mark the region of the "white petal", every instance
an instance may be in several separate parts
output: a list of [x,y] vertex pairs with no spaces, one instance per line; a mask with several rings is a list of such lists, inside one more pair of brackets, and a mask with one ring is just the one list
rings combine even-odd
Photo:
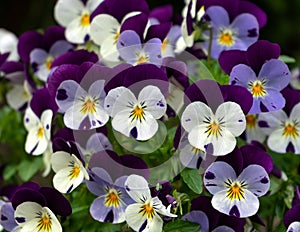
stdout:
[[286,153],[286,149],[289,144],[290,140],[289,136],[284,136],[284,128],[280,128],[272,132],[269,136],[267,140],[267,144],[270,149],[279,153]]
[[217,162],[212,163],[207,169],[204,175],[204,185],[211,194],[214,194],[218,192],[222,191],[226,189],[225,184],[229,178],[231,181],[236,179],[236,174],[234,170],[230,165],[225,162],[221,161],[217,161]]
[[137,203],[127,206],[125,212],[125,219],[128,225],[135,231],[140,231],[140,230],[142,226],[146,221],[147,219],[146,215],[144,216],[143,217],[142,213],[139,213],[143,204]]
[[33,128],[35,129],[30,130],[27,136],[25,144],[25,151],[29,154],[36,155],[40,155],[43,153],[44,153],[48,146],[49,142],[49,141],[45,136],[41,137],[38,136],[38,128]]
[[194,128],[200,124],[203,124],[203,121],[206,121],[206,118],[209,117],[213,117],[213,113],[211,109],[205,104],[201,102],[194,102],[190,104],[189,104],[186,108],[182,114],[181,121],[181,123],[184,129],[188,132],[189,132]]
[[253,215],[258,211],[259,207],[259,201],[257,197],[245,188],[244,193],[244,199],[238,200],[231,200],[226,196],[227,194],[227,190],[225,190],[218,192],[213,196],[212,201],[212,206],[217,210],[222,213],[232,216],[234,216],[242,218],[248,217]]
[[223,126],[227,129],[233,134],[231,135],[237,136],[241,135],[246,128],[246,119],[244,114],[241,108],[237,103],[233,102],[224,102],[217,108],[215,116],[218,119],[222,119],[222,122],[224,122]]
[[297,103],[293,108],[290,114],[290,118],[289,116],[290,119],[295,121],[299,121],[300,117],[300,103]]
[[[291,141],[294,147],[295,151],[294,153],[296,154],[300,154],[300,136],[298,136],[294,138],[293,136],[291,139]],[[298,134],[300,130],[299,126],[298,125]]]
[[85,41],[86,36],[90,34],[90,27],[89,25],[83,26],[81,24],[81,16],[75,18],[66,28],[65,34],[66,38],[69,42],[79,44],[83,44]]
[[96,44],[102,46],[103,43],[106,47],[106,43],[103,42],[108,38],[108,37],[112,39],[113,43],[115,37],[119,31],[120,30],[120,26],[119,22],[115,18],[110,15],[106,14],[99,14],[92,20],[91,24],[91,28],[90,32],[91,38]]
[[233,151],[236,145],[236,138],[232,135],[230,131],[224,128],[221,133],[222,136],[217,137],[213,136],[211,141],[213,148],[213,155],[218,156],[222,156],[228,154]]
[[84,114],[80,111],[82,106],[83,105],[79,102],[75,102],[70,108],[69,107],[65,113],[63,118],[65,126],[71,129],[77,130],[79,129],[81,124],[83,121],[87,116],[88,115]]
[[116,100],[127,88],[126,88],[122,86],[113,89],[109,91],[105,99],[104,106],[105,110],[112,116],[112,111],[114,104]]
[[91,125],[90,129],[93,129],[101,127],[105,125],[109,119],[109,116],[107,112],[100,106],[96,106],[96,112],[92,114],[89,114],[90,123]]
[[31,130],[32,129],[37,127],[40,122],[39,118],[36,115],[32,110],[30,107],[28,107],[25,112],[24,119],[24,124],[27,131]]
[[5,53],[9,52],[10,54],[7,59],[9,61],[18,61],[19,57],[17,51],[18,38],[17,38],[15,34],[2,28],[0,28],[0,53],[4,54]]
[[149,86],[144,87],[140,92],[138,98],[138,102],[145,102],[146,107],[147,106],[146,110],[156,119],[158,119],[162,117],[165,113],[167,108],[166,101],[163,95],[158,87],[149,85]]
[[267,173],[263,167],[259,165],[252,164],[245,168],[240,175],[239,174],[238,180],[247,184],[246,188],[258,197],[265,195],[269,189],[270,186],[270,182],[269,177]]
[[82,1],[78,0],[58,0],[56,4],[54,10],[54,17],[57,22],[61,25],[65,27],[73,21],[73,19],[79,16],[81,16],[81,14],[84,8]]
[[49,109],[44,111],[43,112],[41,116],[41,122],[43,126],[45,135],[46,138],[50,140],[51,125],[53,114],[52,110]]
[[266,113],[260,113],[257,120],[258,122],[263,121],[267,123],[268,125],[268,127],[261,127],[263,132],[268,135],[269,134],[273,132],[275,130],[279,128],[282,122],[282,121],[286,121],[288,118],[286,114],[283,110],[279,110],[275,111]]
[[148,220],[148,222],[145,229],[144,228],[143,232],[158,232],[162,231],[163,224],[163,220],[156,214],[155,214],[152,220]]
[[6,95],[6,99],[9,105],[10,106],[14,109],[18,110],[19,109],[27,102],[29,101],[30,95],[27,94],[24,89],[23,85],[14,85],[12,89],[8,91]]
[[[21,224],[25,224],[29,221],[30,221],[36,217],[36,212],[42,211],[42,206],[35,202],[24,202],[17,206],[14,216],[16,220],[17,223],[23,225]],[[19,221],[18,219],[19,217]]]
[[104,61],[111,62],[119,62],[120,60],[120,55],[117,49],[117,47],[115,41],[115,35],[110,35],[104,40],[103,44],[104,45],[100,47],[100,55]]
[[159,199],[158,197],[154,197],[153,199],[152,197],[152,202],[154,206],[155,204],[155,208],[158,213],[165,216],[172,217],[177,217],[177,215],[175,214],[170,213],[171,205],[168,206],[168,208],[165,207]]
[[294,221],[296,222],[292,222],[289,226],[286,232],[296,232],[300,231],[300,222],[298,221]]
[[46,64],[45,63],[40,65],[39,64],[37,72],[35,74],[38,78],[39,79],[45,82],[46,82],[50,73],[50,70],[48,69]]
[[86,7],[88,8],[90,12],[92,12],[105,0],[88,0],[86,3]]
[[53,171],[56,173],[61,170],[68,166],[70,162],[74,161],[74,159],[69,153],[62,151],[58,151],[54,153],[53,154],[51,158],[51,162]]
[[[207,136],[206,130],[207,132],[207,126],[204,124],[196,126],[189,132],[188,136],[188,140],[191,145],[199,149],[204,151],[206,150],[206,146],[211,143],[211,136]],[[191,117],[190,117],[187,119],[191,119]]]
[[142,122],[138,121],[136,125],[137,132],[137,136],[136,139],[142,141],[147,140],[151,138],[155,135],[158,130],[158,124],[156,120],[151,115],[146,112],[145,113],[144,118],[145,118]]
[[128,89],[125,89],[121,91],[121,93],[118,98],[117,97],[113,106],[113,108],[111,112],[111,116],[113,117],[118,113],[121,111],[126,110],[134,110],[131,108],[127,106],[131,105],[134,106],[137,102],[136,98],[132,92]]
[[147,182],[144,177],[136,175],[130,175],[127,179],[125,183],[125,188],[129,196],[134,200],[139,203],[143,203],[146,200],[150,198],[151,198],[150,190]]

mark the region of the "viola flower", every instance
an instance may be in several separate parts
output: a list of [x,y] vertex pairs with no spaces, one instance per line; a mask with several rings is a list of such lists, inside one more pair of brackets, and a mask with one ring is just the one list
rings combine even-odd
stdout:
[[25,112],[24,120],[24,124],[26,129],[28,133],[25,144],[25,149],[27,153],[34,155],[39,155],[45,152],[50,142],[51,124],[53,115],[53,111],[50,109],[44,110],[39,119],[37,115],[36,115],[30,107],[28,107]]
[[117,42],[117,48],[121,58],[130,64],[135,65],[146,63],[151,63],[159,67],[161,66],[162,62],[162,44],[161,40],[157,38],[153,38],[149,40],[144,44],[141,44],[140,36],[136,32],[132,30],[126,30],[120,34],[119,38]]
[[[109,92],[105,101],[105,108],[111,112],[112,120],[112,127],[117,131],[129,137],[131,136],[139,140],[147,140],[154,136],[158,129],[158,124],[156,120],[160,118],[165,114],[166,110],[166,102],[165,98],[158,87],[152,85],[148,85],[141,90],[138,96],[138,99],[136,99],[135,95],[128,89],[124,87],[120,87],[116,89],[113,89]],[[117,91],[120,94],[116,94]]]
[[170,30],[166,37],[162,42],[162,46],[161,48],[162,52],[162,56],[163,58],[168,57],[175,57],[175,52],[176,52],[181,49],[176,45],[178,45],[177,42],[181,36],[181,29],[179,25],[173,25]]
[[187,106],[182,114],[181,120],[181,124],[188,133],[188,139],[191,145],[196,148],[205,151],[208,145],[212,143],[213,151],[212,155],[219,156],[225,155],[231,152],[234,148],[236,144],[236,137],[242,134],[246,127],[246,121],[245,116],[241,108],[237,103],[231,102],[221,103],[214,114],[209,106],[201,102],[197,101],[192,103]]
[[21,109],[31,100],[33,91],[31,87],[28,82],[29,81],[24,80],[22,84],[12,82],[12,89],[6,93],[6,99],[10,107],[11,107],[14,109],[19,110]]
[[[259,25],[255,16],[251,14],[247,13],[243,13],[235,17],[231,23],[230,21],[229,14],[223,7],[219,6],[210,6],[205,12],[209,19],[211,25],[213,29],[212,43],[211,52],[211,57],[217,59],[222,51],[227,50],[231,50],[236,49],[241,50],[245,50],[252,44],[258,40],[259,32]],[[209,43],[210,43],[208,38],[204,43],[203,47],[208,51]]]
[[252,114],[247,114],[246,117],[246,126],[245,135],[247,143],[249,143],[249,144],[253,141],[264,142],[266,135],[259,126],[258,123],[258,115]]
[[55,100],[59,108],[60,112],[64,113],[64,123],[68,128],[76,130],[81,129],[85,130],[97,128],[105,125],[109,118],[109,116],[106,112],[103,107],[104,99],[106,95],[104,91],[104,80],[98,80],[92,83],[87,91],[82,88],[78,83],[73,80],[66,80],[61,83],[58,87]]
[[7,53],[9,54],[7,58],[8,61],[17,61],[19,58],[17,51],[17,47],[18,39],[13,33],[3,28],[0,28],[0,54],[4,54]]
[[[84,5],[83,1],[79,0],[72,1],[68,0],[59,0],[56,4],[54,10],[54,15],[55,19],[58,23],[66,28],[65,35],[67,40],[72,43],[78,44],[82,44],[86,42],[89,38],[90,34],[90,25],[91,21],[90,17],[93,12],[103,0],[88,0]],[[72,6],[70,9],[70,5]]]
[[162,231],[163,221],[159,215],[160,214],[169,217],[177,217],[177,215],[170,213],[170,209],[171,205],[166,208],[162,203],[157,197],[152,198],[151,195],[150,190],[148,186],[148,182],[141,176],[135,175],[130,175],[127,179],[125,183],[125,188],[129,196],[136,202],[128,206],[125,211],[125,217],[126,221],[131,228],[135,231],[141,231],[158,232]]
[[285,100],[280,92],[282,90],[288,85],[291,75],[288,66],[283,62],[277,59],[280,53],[280,48],[277,44],[273,44],[267,41],[261,40],[252,45],[245,51],[226,51],[221,54],[219,62],[224,71],[230,75],[230,83],[233,85],[237,85],[242,86],[247,89],[252,94],[253,100],[253,104],[249,112],[251,114],[257,114],[262,112],[275,111],[283,108],[285,104]]
[[82,163],[74,154],[70,154],[62,151],[58,151],[53,154],[51,158],[51,162],[52,168],[56,174],[54,175],[53,180],[53,184],[55,188],[56,189],[62,193],[69,193],[71,192],[82,183],[84,179],[88,180],[89,176],[85,168]]
[[[14,216],[15,211],[13,207],[11,202],[1,202],[2,206],[0,208],[0,216],[1,214],[0,221],[0,229],[1,231],[4,229],[7,231],[18,231],[20,228],[16,222]],[[2,226],[2,230],[1,228]]]
[[269,135],[267,140],[267,144],[270,149],[277,152],[281,153],[285,153],[290,151],[296,154],[300,154],[300,116],[299,118],[300,112],[300,102],[293,107],[293,108],[289,116],[282,110],[274,111],[276,112],[262,113],[259,115],[258,122],[265,134]]
[[134,201],[126,193],[124,184],[128,176],[123,176],[118,178],[113,182],[109,174],[102,168],[95,167],[91,169],[90,174],[91,177],[90,180],[86,181],[87,187],[89,191],[98,196],[93,202],[90,207],[90,213],[93,218],[98,221],[103,222],[117,223],[121,223],[125,221],[125,208]]
[[206,171],[204,175],[204,184],[208,191],[213,195],[212,202],[212,206],[219,211],[230,216],[245,218],[256,214],[259,208],[259,202],[258,197],[265,195],[269,189],[270,183],[267,171],[260,165],[252,164],[248,166],[237,176],[233,168],[228,164],[221,161],[217,161],[210,165],[210,166]]

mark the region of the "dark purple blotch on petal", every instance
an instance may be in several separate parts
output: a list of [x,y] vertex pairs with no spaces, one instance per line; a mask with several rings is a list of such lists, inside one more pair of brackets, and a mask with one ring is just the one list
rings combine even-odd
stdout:
[[230,217],[231,216],[240,217],[240,213],[236,205],[234,205],[229,212]]
[[67,99],[68,97],[68,96],[65,89],[58,89],[56,98],[58,99],[56,100],[62,101]]
[[131,129],[130,134],[133,138],[137,138],[138,135],[137,128],[135,127]]
[[267,177],[264,177],[259,181],[263,184],[267,184],[269,181]]
[[259,127],[266,128],[270,127],[269,126],[267,122],[262,120],[260,121],[258,121],[258,123]]
[[15,220],[19,223],[24,223],[26,221],[24,217],[16,217]]
[[208,170],[205,174],[205,178],[210,180],[215,179],[215,174],[209,171]]
[[251,29],[249,29],[248,32],[248,37],[257,37],[258,36],[257,29],[255,28]]
[[112,223],[114,220],[114,215],[112,210],[110,210],[108,214],[106,216],[104,220],[104,222],[108,222]]
[[288,146],[286,148],[286,152],[288,152],[295,153],[295,149],[293,144],[291,143],[293,142],[289,142]]

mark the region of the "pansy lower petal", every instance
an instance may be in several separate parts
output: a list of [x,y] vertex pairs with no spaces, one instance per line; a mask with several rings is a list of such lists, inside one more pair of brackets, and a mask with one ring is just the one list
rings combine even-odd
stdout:
[[82,26],[81,23],[81,16],[80,16],[76,18],[66,27],[65,35],[67,40],[72,43],[78,44],[82,44],[86,42],[85,40],[87,35],[89,35],[90,30],[90,26]]
[[269,189],[270,185],[270,182],[268,174],[262,166],[254,164],[252,164],[245,168],[239,176],[238,179],[239,181],[244,183],[247,184],[246,189],[250,191],[256,196],[259,197],[265,195]]
[[[130,135],[138,140],[145,141],[143,140],[147,140],[153,137],[156,133],[158,129],[158,124],[155,118],[152,117],[152,115],[146,112],[144,115],[144,120],[140,121],[142,122],[138,121],[136,124],[134,129],[134,127],[131,129],[130,134]],[[136,127],[136,135],[132,130],[135,130]]]
[[96,108],[96,112],[92,114],[89,114],[90,123],[91,125],[90,129],[98,128],[104,126],[107,122],[109,120],[109,116],[105,110],[100,106],[99,106],[97,107]]
[[231,84],[243,86],[243,87],[248,88],[248,83],[250,80],[254,80],[253,81],[257,79],[256,76],[255,72],[248,66],[244,64],[238,64],[232,68],[230,75],[230,80]]
[[128,206],[127,207],[125,211],[125,219],[128,225],[135,231],[143,231],[145,230],[141,230],[144,223],[147,223],[147,217],[143,215],[140,211],[143,205],[144,204],[136,203]]
[[235,18],[231,24],[232,29],[233,28],[236,28],[238,31],[238,37],[244,39],[248,40],[249,44],[244,44],[247,46],[242,50],[246,50],[248,47],[250,45],[256,41],[257,41],[259,34],[259,26],[256,17],[251,14],[247,13],[242,13]]
[[138,102],[145,102],[145,104],[147,107],[147,112],[149,112],[155,119],[159,119],[160,118],[165,114],[167,106],[166,101],[163,95],[158,87],[149,85],[151,86],[146,86],[146,87],[142,89],[138,97]]
[[200,150],[195,149],[194,147],[189,144],[186,144],[181,150],[180,148],[179,158],[182,164],[186,167],[195,169],[199,169],[200,165],[202,161],[205,156],[205,153]]
[[132,124],[130,119],[129,118],[131,111],[132,110],[128,109],[120,112],[115,115],[112,120],[112,125],[113,129],[129,137],[131,129],[136,125],[134,124]]
[[152,220],[148,219],[148,222],[144,231],[147,232],[158,231],[162,231],[163,224],[163,220],[156,214],[155,214]]
[[289,84],[290,78],[291,75],[288,67],[283,61],[276,59],[272,59],[264,63],[258,75],[258,78],[266,78],[268,81],[267,85],[278,90],[281,90]]
[[71,129],[77,130],[80,129],[90,129],[88,128],[81,128],[81,124],[87,116],[87,115],[80,112],[82,105],[82,104],[78,103],[74,103],[65,113],[63,118],[65,126]]
[[82,171],[79,171],[79,173],[76,172],[76,175],[72,175],[74,172],[74,168],[72,167],[67,167],[65,168],[60,170],[54,175],[53,180],[53,185],[55,188],[56,189],[62,193],[69,193],[75,189],[75,188],[81,184],[84,178],[84,175]]
[[193,102],[187,106],[182,114],[181,121],[181,123],[184,129],[188,132],[189,132],[194,128],[204,121],[206,121],[207,116],[208,117],[212,117],[213,114],[210,108],[205,104],[201,102]]
[[108,37],[111,38],[112,43],[109,44],[116,44],[117,40],[117,34],[120,28],[120,25],[118,21],[112,16],[108,14],[99,14],[92,20],[91,25],[91,33],[90,31],[91,38],[96,44],[101,46],[103,44],[108,45],[105,42]]
[[276,111],[282,109],[285,105],[286,102],[284,97],[283,96],[279,91],[274,89],[266,88],[266,90],[268,93],[269,94],[265,96],[261,99],[261,103],[266,107],[268,111]]
[[218,137],[213,136],[211,141],[213,148],[213,155],[216,156],[222,156],[228,154],[233,151],[236,145],[236,139],[234,135],[228,130],[225,128],[221,131],[222,136]]
[[[300,137],[299,135],[295,137],[292,137],[291,139],[291,143],[294,149],[293,153],[298,154],[300,154]],[[300,129],[298,126],[297,130],[300,131]]]
[[272,132],[269,136],[267,140],[267,144],[270,149],[279,153],[284,153],[288,152],[286,151],[289,144],[290,140],[288,136],[284,136],[284,128],[280,128]]
[[205,151],[207,145],[211,143],[212,140],[211,137],[207,136],[207,126],[203,125],[199,126],[197,126],[192,129],[189,133],[188,136],[188,140],[191,145],[196,148]]
[[222,161],[218,161],[213,163],[209,166],[204,174],[204,185],[208,191],[212,194],[225,190],[225,183],[228,179],[231,180],[235,180],[236,178],[236,174],[233,168],[228,164]]
[[43,64],[42,64],[37,67],[37,71],[35,73],[36,77],[37,77],[41,80],[45,82],[46,82],[50,73],[50,71],[45,63]]
[[112,116],[115,116],[113,115],[112,115],[112,111],[114,104],[117,99],[127,88],[126,88],[122,86],[113,89],[109,91],[105,99],[104,105],[104,109]]
[[145,202],[143,201],[151,197],[150,190],[148,184],[148,183],[144,177],[137,175],[130,175],[127,179],[125,183],[125,188],[129,196],[134,200],[139,203]]
[[216,118],[221,119],[223,119],[221,121],[225,123],[221,126],[223,126],[228,130],[235,136],[237,136],[241,135],[246,128],[246,119],[244,114],[241,108],[237,103],[233,102],[225,102],[220,105],[217,109],[216,114]]
[[112,211],[112,207],[106,207],[105,204],[105,197],[103,196],[99,196],[101,197],[96,198],[92,203],[90,207],[90,213],[93,218],[98,221],[103,222],[107,222],[106,219],[109,212]]
[[25,151],[29,154],[36,155],[40,155],[47,149],[49,141],[44,135],[41,137],[39,137],[38,132],[39,129],[37,128],[33,128],[35,129],[30,130],[27,136],[25,144]]
[[55,99],[60,111],[60,112],[64,112],[71,107],[74,103],[74,101],[75,99],[84,97],[87,95],[86,91],[82,89],[80,85],[76,82],[72,80],[65,80],[67,81],[63,81],[59,86],[56,93],[56,97]]

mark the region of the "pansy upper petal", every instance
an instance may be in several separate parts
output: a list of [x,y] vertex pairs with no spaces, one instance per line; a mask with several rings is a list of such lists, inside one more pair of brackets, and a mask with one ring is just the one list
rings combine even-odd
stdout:
[[104,106],[105,110],[112,116],[112,111],[114,104],[117,99],[127,88],[121,86],[116,88],[115,88],[109,91],[105,99]]
[[138,98],[138,102],[145,102],[145,103],[147,107],[147,112],[149,112],[155,119],[159,119],[160,118],[165,114],[167,106],[166,105],[166,101],[163,95],[158,87],[149,85],[151,86],[147,86],[140,91]]
[[76,17],[80,16],[81,14],[81,12],[84,8],[82,1],[78,0],[59,0],[56,4],[54,10],[54,17],[59,24],[65,27]]
[[34,64],[41,64],[45,63],[46,60],[48,56],[48,53],[44,50],[40,48],[35,48],[30,54],[30,63],[32,64],[36,63]]
[[213,232],[233,232],[235,231],[231,228],[227,226],[222,225],[224,226],[219,226],[212,231]]
[[259,201],[257,197],[252,193],[249,190],[245,189],[244,192],[244,198],[240,200],[232,200],[227,197],[228,190],[225,190],[218,192],[213,196],[212,201],[212,206],[217,210],[220,212],[228,215],[237,217],[242,218],[248,217],[253,215],[258,211],[259,205]]
[[117,92],[117,97],[118,96],[115,100],[112,111],[111,112],[111,116],[113,117],[119,112],[125,110],[129,110],[130,112],[130,108],[128,108],[128,105],[129,103],[133,105],[137,103],[137,100],[133,93],[128,89],[122,89],[120,93],[121,93],[119,96]]
[[298,121],[300,117],[300,103],[297,103],[293,108],[290,114],[290,117],[289,117],[291,120]]
[[127,179],[125,183],[125,188],[129,196],[134,200],[139,203],[141,203],[145,200],[150,198],[151,197],[150,190],[148,184],[148,183],[144,177],[137,175],[130,175]]
[[274,59],[272,59],[263,64],[263,65],[258,75],[258,77],[264,78],[268,79],[268,86],[272,86],[274,88],[278,90],[281,90],[288,85],[291,75],[288,67],[285,63],[280,60]]
[[70,43],[64,40],[60,40],[56,42],[51,46],[49,53],[52,56],[56,58],[57,57],[60,55],[65,53],[72,49],[73,47]]
[[204,175],[204,184],[208,191],[212,194],[225,190],[225,186],[224,181],[225,183],[228,179],[231,180],[235,180],[236,178],[236,174],[233,168],[228,164],[222,161],[218,161],[213,163],[207,168],[207,169]]
[[149,62],[155,65],[160,66],[162,63],[162,54],[161,47],[162,49],[162,44],[161,40],[157,38],[152,38],[154,39],[151,39],[144,44],[144,48],[143,49],[145,53],[149,55]]
[[259,197],[265,195],[269,189],[270,185],[270,182],[268,174],[262,166],[254,164],[252,164],[245,168],[240,175],[239,174],[238,180],[247,184],[247,189],[252,192],[255,196]]
[[243,86],[243,87],[248,88],[248,82],[252,80],[254,81],[257,79],[256,76],[255,72],[248,66],[244,64],[238,64],[232,68],[232,70],[230,74],[230,80],[231,84]]
[[103,2],[103,0],[89,0],[86,2],[86,6],[89,11],[92,12],[99,6],[99,4]]
[[181,123],[184,129],[188,132],[189,132],[196,126],[203,122],[203,119],[204,121],[206,117],[211,117],[213,114],[212,110],[205,104],[201,102],[193,102],[187,106],[182,114],[181,121]]
[[224,122],[223,126],[228,130],[235,136],[237,136],[241,135],[246,128],[246,119],[244,114],[241,108],[237,103],[233,102],[225,102],[220,105],[217,109],[216,114],[215,114],[217,119],[222,118],[222,122]]
[[65,35],[67,40],[73,43],[79,44],[83,44],[85,41],[87,35],[89,35],[90,30],[90,26],[82,26],[81,23],[81,16],[80,16],[76,18],[66,27]]
[[78,103],[74,103],[70,108],[69,107],[65,113],[63,118],[65,126],[71,129],[91,129],[86,127],[82,128],[82,123],[85,118],[88,117],[88,116],[80,112],[82,105],[81,103],[77,102]]
[[212,23],[214,28],[218,28],[222,26],[226,26],[229,25],[229,16],[227,12],[223,7],[219,6],[211,6],[205,11],[206,13],[209,17]]

